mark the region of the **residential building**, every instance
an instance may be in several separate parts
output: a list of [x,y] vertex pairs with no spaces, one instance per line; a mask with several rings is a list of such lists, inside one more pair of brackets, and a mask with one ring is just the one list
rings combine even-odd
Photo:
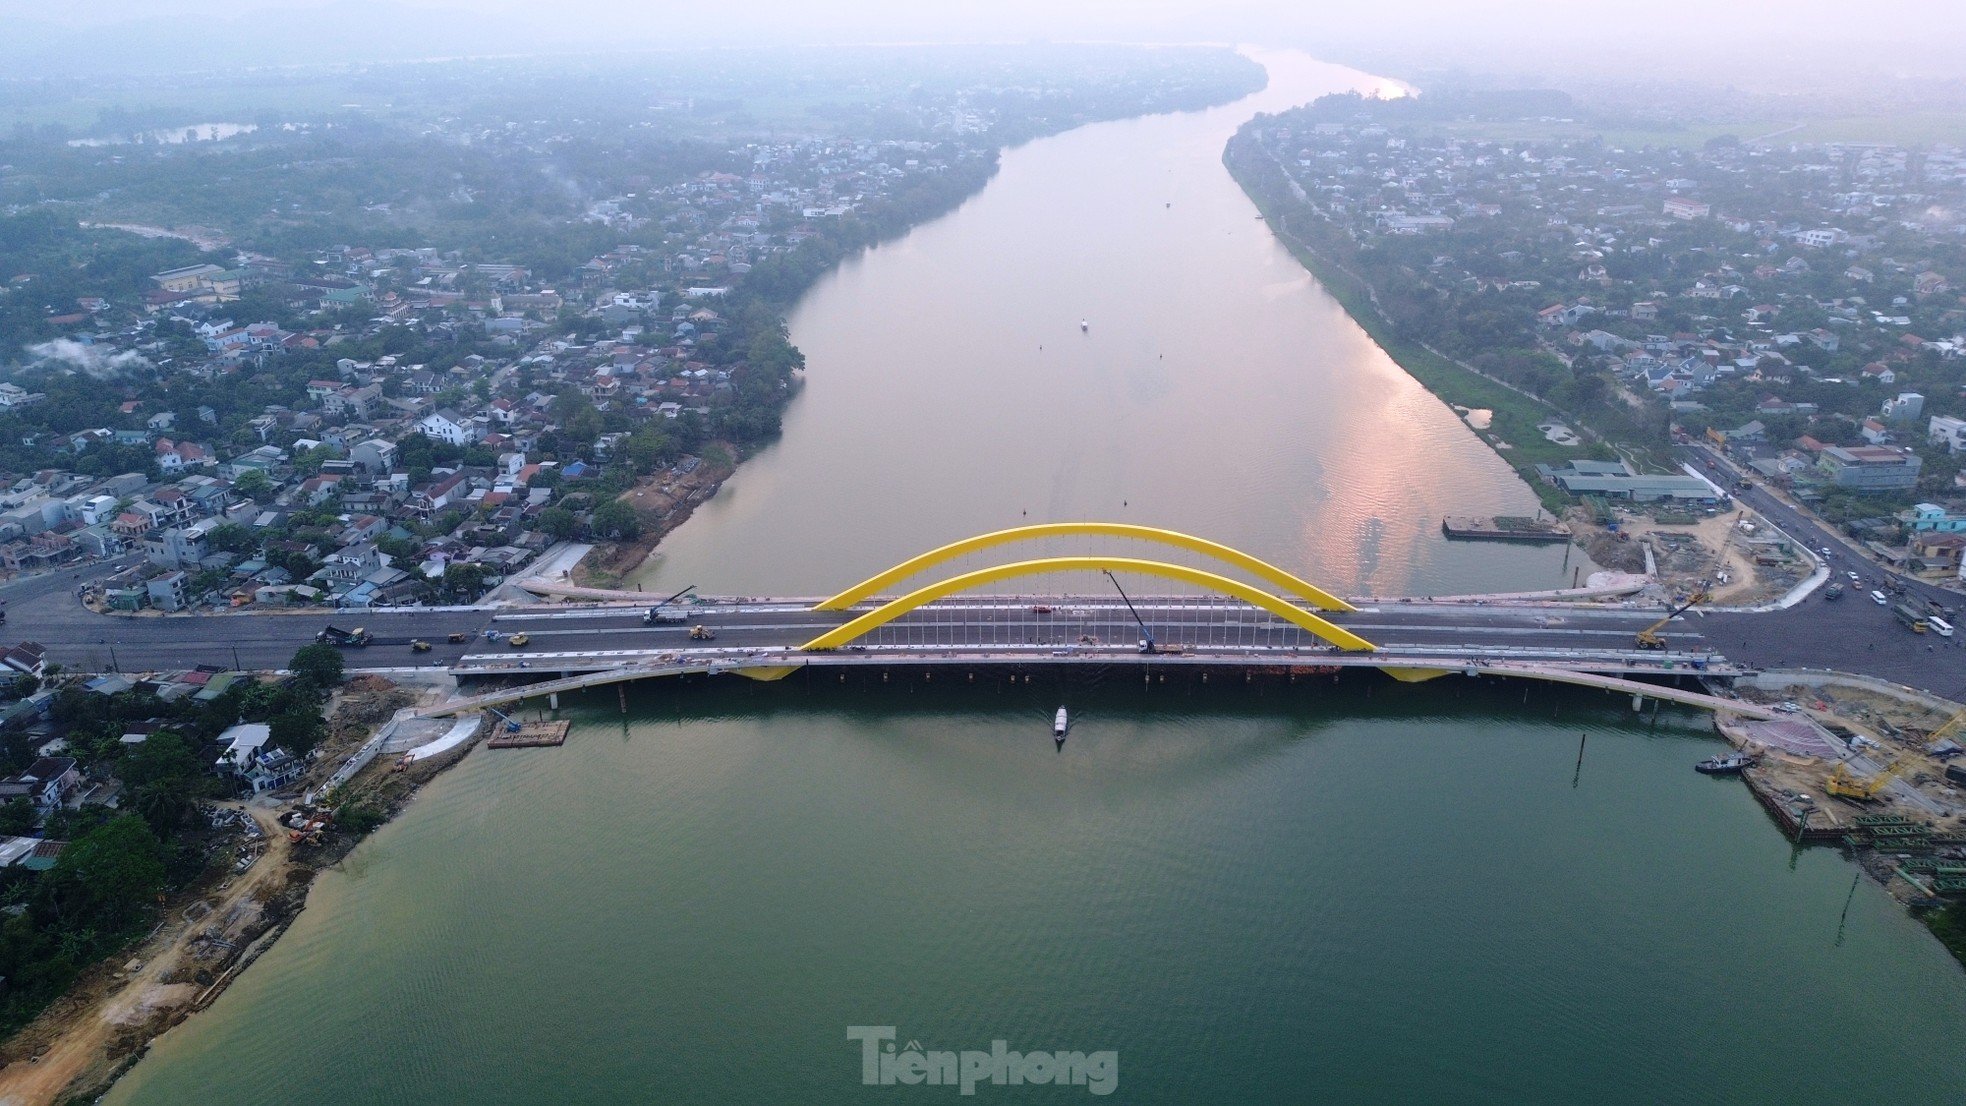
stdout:
[[1907,490],[1916,486],[1923,460],[1909,449],[1879,446],[1846,447],[1827,446],[1818,454],[1818,467],[1835,487],[1860,492]]

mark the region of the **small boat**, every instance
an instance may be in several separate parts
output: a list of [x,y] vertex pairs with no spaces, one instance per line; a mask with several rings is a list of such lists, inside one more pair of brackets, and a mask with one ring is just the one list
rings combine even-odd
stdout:
[[1089,332],[1089,321],[1082,319],[1080,324],[1082,332]]
[[1068,713],[1065,707],[1061,706],[1057,711],[1054,718],[1054,737],[1062,740],[1066,735],[1068,728]]
[[1737,775],[1744,769],[1755,765],[1758,759],[1753,756],[1739,752],[1727,755],[1711,757],[1696,764],[1696,771],[1712,775]]

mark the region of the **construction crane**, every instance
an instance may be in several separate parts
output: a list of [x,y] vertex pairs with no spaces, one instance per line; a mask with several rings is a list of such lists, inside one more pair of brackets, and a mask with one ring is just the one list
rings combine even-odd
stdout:
[[1875,800],[1906,766],[1906,758],[1900,755],[1867,779],[1857,777],[1849,768],[1848,763],[1838,763],[1826,780],[1825,791],[1832,796],[1866,802]]
[[1926,739],[1928,750],[1945,740],[1956,736],[1966,724],[1966,707],[1955,713],[1937,729],[1931,732]]
[[1709,597],[1708,585],[1703,582],[1680,604],[1670,607],[1663,617],[1637,633],[1635,640],[1636,648],[1648,650],[1663,650],[1667,644],[1659,631],[1674,619]]
[[661,600],[645,612],[643,619],[644,624],[671,623],[679,623],[687,621],[687,614],[672,605],[697,587],[692,584]]
[[1130,612],[1135,619],[1140,631],[1140,652],[1144,654],[1152,654],[1157,652],[1157,645],[1150,631],[1114,575],[1110,570],[1102,570],[1112,583]]
[[486,707],[487,711],[502,721],[507,732],[514,734],[520,733],[523,727],[521,723],[494,707]]

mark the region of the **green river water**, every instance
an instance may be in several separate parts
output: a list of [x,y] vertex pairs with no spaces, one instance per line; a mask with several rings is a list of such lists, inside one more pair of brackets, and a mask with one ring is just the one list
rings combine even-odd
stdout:
[[[1838,927],[1854,868],[1832,850],[1792,851],[1738,782],[1699,777],[1689,765],[1716,747],[1703,716],[1670,713],[1650,727],[1618,701],[1566,692],[1305,682],[1273,689],[1140,687],[1118,676],[1103,685],[937,686],[702,688],[631,698],[631,715],[587,711],[565,749],[478,753],[426,788],[414,807],[319,882],[303,917],[212,1009],[169,1035],[109,1098],[113,1104],[252,1103],[840,1102],[954,1100],[952,1087],[865,1087],[848,1025],[890,1025],[929,1048],[1116,1051],[1119,1102],[1951,1102],[1966,1091],[1966,979],[1942,949],[1868,880]],[[983,1086],[977,1098],[1079,1100],[1085,1087]],[[1062,750],[1049,739],[1050,711],[1063,698],[1079,719]]]
[[[570,705],[577,723],[564,749],[475,752],[317,884],[301,919],[212,1008],[164,1037],[106,1099],[115,1105],[921,1102],[961,1098],[954,1086],[864,1087],[851,1025],[887,1025],[927,1049],[1115,1052],[1117,1102],[1564,1103],[1959,1102],[1966,1094],[1966,975],[1914,921],[1833,851],[1793,852],[1739,783],[1696,776],[1690,765],[1719,747],[1704,716],[1667,711],[1654,726],[1614,698],[1559,690],[1307,680],[1291,686],[1145,685],[1117,671],[1102,682],[1042,675],[1027,685],[785,683],[640,687],[624,720],[607,692]],[[1399,371],[1275,244],[1219,163],[1223,140],[1249,115],[1377,80],[1297,55],[1261,52],[1272,86],[1235,106],[1090,127],[1007,152],[1001,176],[960,211],[844,267],[814,290],[792,320],[812,367],[783,436],[667,541],[645,579],[728,594],[822,594],[939,542],[1021,521],[1103,517],[1172,525],[1247,549],[1341,591],[1434,593],[1554,587],[1572,578],[1559,550],[1445,543],[1439,515],[1533,510],[1535,499],[1451,412]],[[1078,1101],[1093,1087],[984,1085],[976,1100]],[[1048,735],[1061,701],[1077,720],[1062,749]]]

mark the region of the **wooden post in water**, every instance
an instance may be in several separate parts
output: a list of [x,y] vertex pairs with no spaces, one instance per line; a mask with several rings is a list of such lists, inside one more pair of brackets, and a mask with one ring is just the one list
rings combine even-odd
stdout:
[[625,682],[616,683],[618,694],[619,706],[621,714],[625,715],[627,712],[625,696]]
[[1584,758],[1585,748],[1587,741],[1587,732],[1582,732],[1580,736],[1579,752],[1573,777],[1573,790],[1579,787],[1581,774],[1581,768]]

